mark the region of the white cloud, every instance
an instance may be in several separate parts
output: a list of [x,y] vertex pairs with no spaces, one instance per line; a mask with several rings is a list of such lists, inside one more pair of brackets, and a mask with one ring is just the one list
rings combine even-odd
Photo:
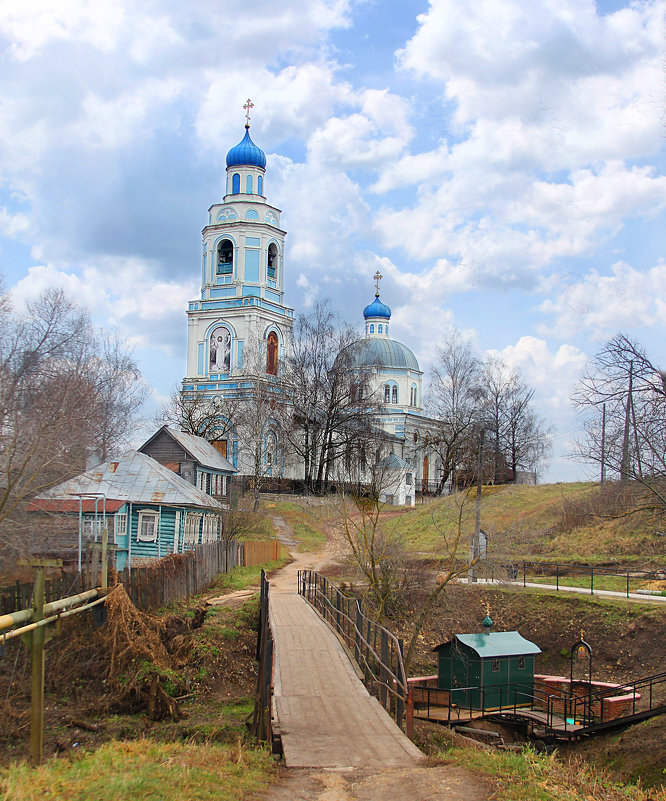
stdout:
[[552,323],[541,326],[541,332],[546,335],[571,337],[582,331],[587,331],[598,340],[636,325],[646,326],[663,325],[666,308],[666,264],[661,262],[646,272],[637,270],[625,262],[618,262],[612,266],[611,274],[603,274],[596,270],[592,270],[580,279],[564,280],[562,287],[554,285],[551,290],[554,296],[541,303],[540,311],[552,318]]

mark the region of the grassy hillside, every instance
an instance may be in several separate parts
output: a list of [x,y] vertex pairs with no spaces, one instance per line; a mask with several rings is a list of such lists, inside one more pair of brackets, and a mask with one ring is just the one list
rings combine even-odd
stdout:
[[[666,526],[651,514],[643,512],[633,513],[618,495],[617,487],[609,486],[602,489],[592,482],[533,486],[489,486],[483,488],[481,526],[490,536],[491,556],[511,560],[533,559],[545,561],[595,563],[643,563],[663,567],[666,538],[661,532]],[[475,489],[468,493],[427,501],[390,522],[403,534],[409,549],[426,554],[442,554],[443,537],[453,535],[460,519],[467,541],[474,529]]]

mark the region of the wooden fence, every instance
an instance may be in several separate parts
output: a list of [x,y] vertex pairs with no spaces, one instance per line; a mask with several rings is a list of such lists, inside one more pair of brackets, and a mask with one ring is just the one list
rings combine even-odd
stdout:
[[176,554],[118,573],[118,581],[123,584],[127,593],[136,607],[143,610],[154,609],[164,605],[199,593],[212,583],[219,574],[228,572],[239,564],[239,548],[236,540],[202,544],[193,550],[180,554]]
[[281,555],[281,544],[279,540],[275,539],[267,541],[247,541],[241,544],[241,564],[246,567],[260,565],[269,562],[279,560]]
[[[137,608],[144,610],[152,609],[203,591],[219,574],[228,572],[236,566],[254,566],[279,560],[281,551],[280,540],[260,541],[247,541],[239,545],[236,540],[214,542],[200,545],[194,550],[168,556],[158,560],[145,560],[144,564],[134,566],[118,573],[118,581],[124,585],[129,596]],[[81,592],[95,586],[88,570],[80,572],[65,572],[45,580],[46,603]],[[33,582],[16,582],[0,588],[0,614],[7,614],[30,607],[32,602]]]

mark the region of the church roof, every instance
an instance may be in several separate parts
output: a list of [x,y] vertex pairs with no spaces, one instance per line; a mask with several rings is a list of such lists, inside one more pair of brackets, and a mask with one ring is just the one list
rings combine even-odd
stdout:
[[391,309],[385,304],[379,300],[379,295],[376,295],[374,300],[372,303],[365,307],[363,314],[365,319],[378,317],[381,318],[390,319],[391,315]]
[[255,166],[265,168],[266,164],[266,158],[265,153],[251,140],[249,132],[249,125],[246,125],[245,137],[240,142],[229,150],[226,157],[226,161],[227,167],[240,166]]
[[348,347],[350,356],[350,367],[380,367],[408,369],[420,372],[418,362],[412,351],[405,345],[395,340],[378,337],[370,337],[365,339],[359,340]]

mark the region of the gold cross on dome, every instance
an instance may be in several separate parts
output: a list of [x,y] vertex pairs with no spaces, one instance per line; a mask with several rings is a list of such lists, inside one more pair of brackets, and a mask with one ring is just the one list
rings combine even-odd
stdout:
[[379,282],[383,277],[379,271],[377,271],[373,278],[375,280],[376,286],[376,296],[379,296]]
[[248,98],[246,103],[242,106],[246,111],[246,124],[249,128],[250,120],[250,111],[254,106],[255,105],[251,102],[250,98]]

